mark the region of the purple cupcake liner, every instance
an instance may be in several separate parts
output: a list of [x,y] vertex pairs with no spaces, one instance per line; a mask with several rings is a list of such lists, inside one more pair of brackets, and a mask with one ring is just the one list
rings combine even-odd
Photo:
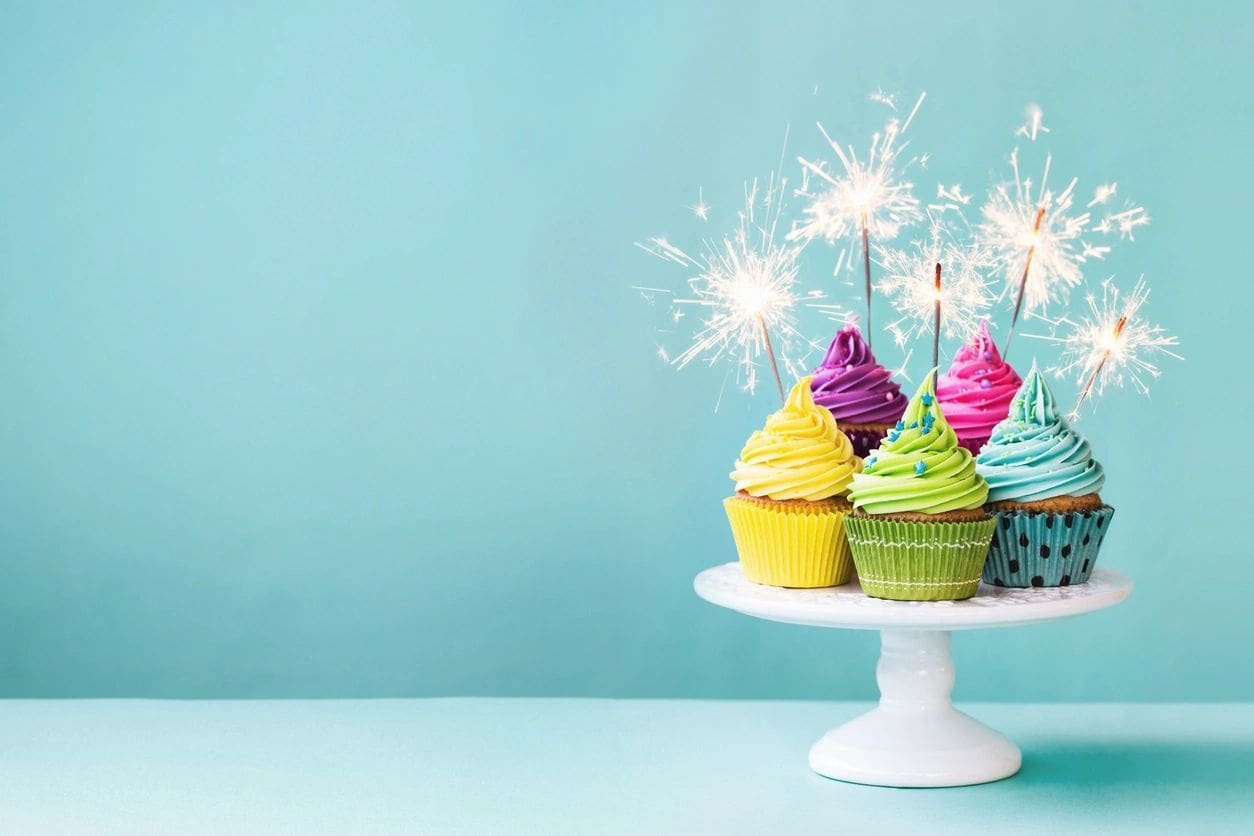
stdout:
[[1098,510],[1062,512],[1011,510],[991,511],[997,522],[982,576],[985,583],[1006,587],[1057,587],[1087,582],[1093,570],[1100,547],[1114,513],[1113,507],[1104,504]]
[[859,429],[846,429],[842,427],[841,431],[847,435],[851,442],[855,454],[864,459],[877,448],[886,436],[887,431]]

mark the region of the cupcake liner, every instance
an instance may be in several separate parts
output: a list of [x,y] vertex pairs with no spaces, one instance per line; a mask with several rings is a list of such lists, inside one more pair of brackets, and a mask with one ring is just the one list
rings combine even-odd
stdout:
[[847,510],[825,502],[809,504],[745,500],[730,496],[724,503],[743,570],[747,579],[757,583],[788,588],[816,588],[840,585],[848,582],[853,567],[844,527]]
[[978,588],[990,538],[996,523],[992,518],[978,521],[950,521],[942,519],[932,522],[909,521],[858,515],[848,517],[845,525],[862,589],[870,597],[915,601],[959,600],[971,597]]
[[978,456],[981,447],[989,442],[989,435],[977,438],[969,438],[967,439],[959,438],[959,446],[965,448],[974,456]]
[[864,459],[879,446],[880,442],[886,437],[888,430],[892,428],[893,424],[886,424],[883,429],[875,428],[866,425],[855,428],[849,428],[838,422],[839,429],[850,439],[855,454]]
[[1113,506],[1103,505],[1097,510],[1060,512],[1056,511],[997,510],[991,512],[996,520],[996,527],[983,573],[983,580],[996,586],[1015,587],[1056,587],[1087,582],[1092,572],[1103,540],[1114,512]]

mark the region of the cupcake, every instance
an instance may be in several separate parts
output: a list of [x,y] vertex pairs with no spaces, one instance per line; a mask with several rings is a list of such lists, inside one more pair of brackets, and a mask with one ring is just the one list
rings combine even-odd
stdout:
[[792,387],[784,407],[767,419],[764,429],[755,431],[744,446],[731,477],[736,483],[737,495],[723,500],[744,573],[752,581],[773,586],[811,588],[838,585],[849,581],[852,565],[843,524],[850,508],[845,496],[852,477],[863,467],[848,438],[840,432],[830,412],[814,404],[808,376]]
[[940,377],[937,387],[937,395],[948,419],[963,446],[975,455],[988,439],[994,426],[1007,416],[1011,401],[1022,382],[1016,372],[1003,361],[984,320],[972,340],[957,351],[949,371]]
[[997,425],[977,460],[977,469],[989,484],[988,509],[998,522],[984,570],[984,580],[998,586],[1023,587],[1055,587],[1088,581],[1114,509],[1104,504],[1098,493],[1104,484],[1104,469],[1092,457],[1089,443],[1060,415],[1049,387],[1035,365],[1012,401],[1008,417]]
[[820,366],[813,371],[811,386],[815,403],[830,410],[836,419],[839,429],[849,437],[857,455],[864,457],[875,448],[902,415],[907,401],[890,372],[877,363],[869,347],[861,335],[855,317],[846,326],[837,332]]
[[902,419],[867,460],[863,471],[855,476],[848,496],[854,508],[845,523],[862,590],[870,596],[898,600],[960,600],[976,594],[995,521],[984,509],[989,486],[978,473],[971,453],[962,447],[936,400],[936,369],[932,369],[908,404]]

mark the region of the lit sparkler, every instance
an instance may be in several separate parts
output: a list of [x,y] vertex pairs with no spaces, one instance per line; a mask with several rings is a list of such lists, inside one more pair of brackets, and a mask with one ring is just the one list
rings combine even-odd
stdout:
[[1111,279],[1103,281],[1100,299],[1091,293],[1086,297],[1089,313],[1077,322],[1064,318],[1057,324],[1069,326],[1070,332],[1064,337],[1047,336],[1038,338],[1060,343],[1062,351],[1059,363],[1049,369],[1059,377],[1074,376],[1083,389],[1070,416],[1076,418],[1083,403],[1091,396],[1100,396],[1108,386],[1122,387],[1126,382],[1141,394],[1148,394],[1148,380],[1158,378],[1160,370],[1151,358],[1159,354],[1182,359],[1174,350],[1179,340],[1159,326],[1146,321],[1140,312],[1150,293],[1142,276],[1125,299]]
[[[884,244],[897,236],[902,227],[922,219],[919,200],[913,195],[913,184],[899,178],[918,157],[901,162],[900,158],[908,143],[899,143],[925,98],[923,93],[903,123],[894,117],[888,121],[882,131],[873,135],[866,160],[860,159],[852,146],[844,146],[831,137],[820,123],[818,128],[838,159],[843,172],[838,172],[827,162],[798,158],[803,168],[803,181],[796,193],[810,201],[803,211],[805,219],[795,223],[788,239],[809,241],[820,238],[831,244],[846,241],[848,246],[838,257],[835,274],[845,265],[853,266],[849,251],[855,236],[859,236],[863,255],[864,285],[867,309],[865,334],[869,345],[872,339],[871,314],[871,239]],[[895,108],[890,97],[878,92],[871,97]]]
[[[991,305],[992,297],[984,274],[992,265],[991,255],[973,244],[962,244],[937,220],[933,218],[928,238],[915,241],[903,249],[877,248],[877,262],[885,275],[875,287],[889,297],[900,317],[887,327],[898,346],[902,347],[915,338],[932,331],[937,355],[939,336],[964,337],[974,330]],[[944,282],[940,284],[936,271],[938,265],[943,266]]]
[[[1071,290],[1083,280],[1080,265],[1091,259],[1102,259],[1110,250],[1110,245],[1088,241],[1089,233],[1108,235],[1118,231],[1121,238],[1131,239],[1134,229],[1150,221],[1143,208],[1133,206],[1108,214],[1094,224],[1092,208],[1108,202],[1116,194],[1117,184],[1101,184],[1082,211],[1073,211],[1077,179],[1073,179],[1058,193],[1048,186],[1052,157],[1047,155],[1038,185],[1020,173],[1018,148],[1011,153],[1012,182],[1000,184],[992,191],[982,210],[983,220],[977,231],[980,244],[992,253],[1005,282],[1003,297],[1013,298],[1013,314],[1002,355],[1006,358],[1021,313],[1041,312],[1051,303],[1065,301]],[[1034,141],[1039,133],[1046,133],[1040,108],[1032,107],[1026,124],[1015,133]]]
[[[746,184],[744,208],[740,211],[738,227],[720,240],[704,239],[701,253],[695,257],[660,237],[636,246],[693,272],[688,281],[689,297],[672,299],[677,313],[681,306],[698,305],[709,310],[689,345],[669,361],[679,369],[700,358],[710,365],[729,360],[736,369],[737,379],[749,393],[756,390],[757,366],[763,355],[768,362],[782,401],[785,392],[779,367],[782,361],[789,378],[803,375],[802,357],[793,357],[795,349],[814,347],[796,328],[795,309],[798,303],[822,300],[822,293],[797,290],[798,258],[805,244],[785,241],[779,231],[786,180],[772,175],[764,192],[756,180]],[[780,344],[778,356],[773,338]]]

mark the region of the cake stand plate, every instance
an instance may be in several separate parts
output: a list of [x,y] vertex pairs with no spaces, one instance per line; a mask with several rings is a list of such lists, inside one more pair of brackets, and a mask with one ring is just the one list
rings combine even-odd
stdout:
[[1115,570],[1097,568],[1087,583],[1057,588],[1010,589],[981,585],[975,597],[959,602],[901,602],[872,598],[863,594],[856,581],[839,587],[810,590],[785,589],[755,584],[744,577],[739,563],[729,563],[700,572],[693,583],[698,594],[707,601],[759,618],[808,626],[881,631],[881,651],[876,674],[881,697],[877,707],[827,733],[810,749],[809,764],[820,775],[856,783],[898,787],[948,787],[983,783],[1013,776],[1021,766],[1021,753],[1009,739],[954,708],[950,699],[955,676],[950,646],[951,631],[1041,623],[1097,611],[1120,603],[1132,592],[1132,581]]

